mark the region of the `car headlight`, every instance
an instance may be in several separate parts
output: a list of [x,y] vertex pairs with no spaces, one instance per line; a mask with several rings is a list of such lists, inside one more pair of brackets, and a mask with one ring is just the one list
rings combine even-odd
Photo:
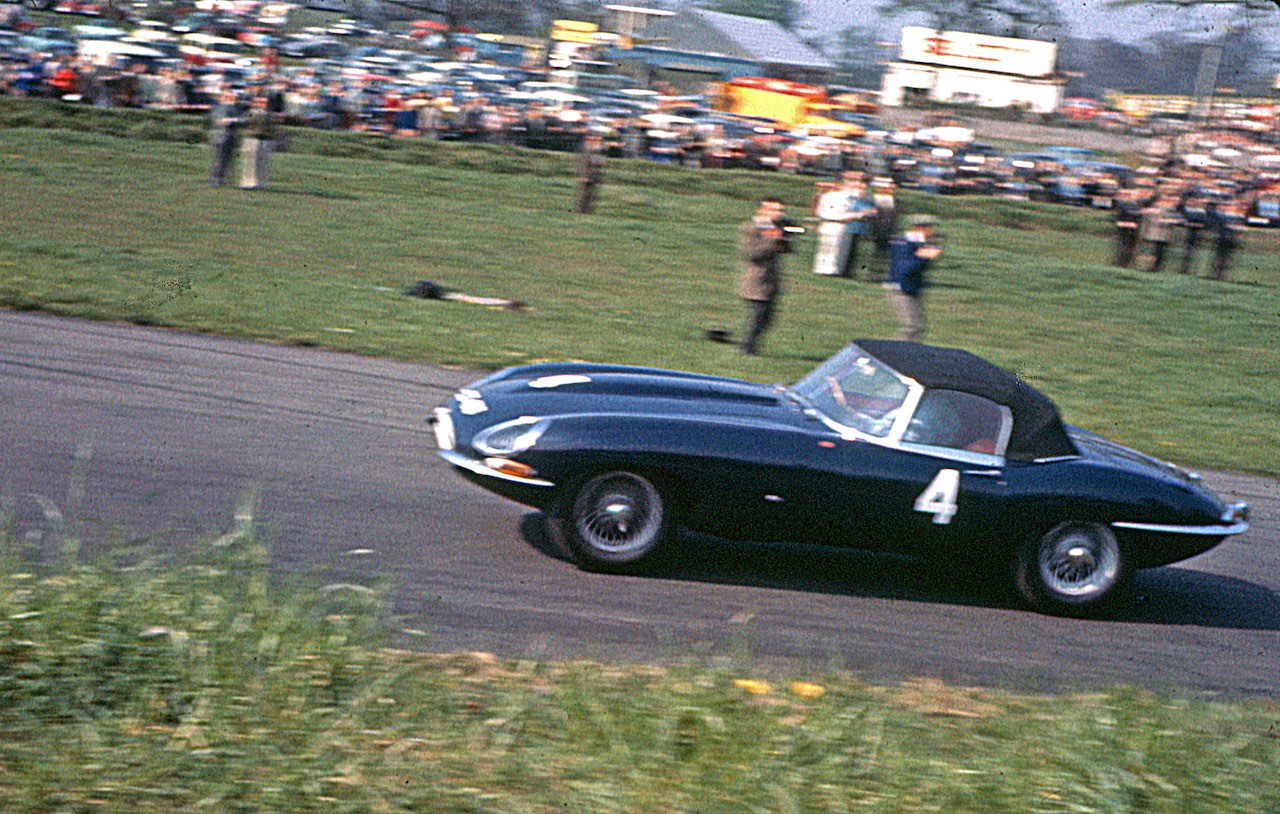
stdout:
[[524,416],[486,429],[477,434],[472,441],[473,446],[485,455],[502,457],[514,455],[532,448],[550,425],[549,420],[531,416]]

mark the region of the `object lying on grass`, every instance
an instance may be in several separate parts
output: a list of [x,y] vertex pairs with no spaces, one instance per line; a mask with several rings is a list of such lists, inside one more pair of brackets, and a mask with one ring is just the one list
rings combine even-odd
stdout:
[[434,300],[438,299],[482,305],[512,310],[522,309],[527,307],[523,301],[512,299],[489,297],[482,297],[453,292],[432,281],[421,279],[403,293],[407,295],[423,299]]

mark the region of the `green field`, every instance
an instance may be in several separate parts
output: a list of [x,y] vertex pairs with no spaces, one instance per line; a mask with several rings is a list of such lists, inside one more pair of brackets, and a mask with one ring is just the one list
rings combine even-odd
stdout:
[[[794,380],[853,337],[892,335],[896,328],[879,287],[808,274],[815,240],[807,235],[788,262],[788,289],[762,358],[747,358],[703,338],[704,328],[740,329],[744,310],[734,295],[736,229],[761,193],[779,194],[801,213],[812,194],[812,180],[771,174],[682,170],[624,161],[609,162],[596,215],[571,215],[574,188],[572,156],[308,131],[295,132],[289,151],[276,157],[269,190],[206,187],[207,151],[200,119],[0,99],[0,304],[4,306],[259,338],[466,367],[492,367],[545,359],[582,359],[655,364],[771,381]],[[1280,473],[1280,240],[1255,229],[1227,284],[1192,276],[1117,270],[1106,265],[1112,245],[1106,215],[1048,205],[903,194],[906,210],[936,213],[945,223],[947,246],[929,302],[930,341],[969,349],[1015,371],[1056,398],[1067,420],[1181,464],[1269,473]],[[529,307],[518,311],[412,299],[400,292],[422,278],[468,294],[519,299]]]
[[[484,654],[425,655],[386,648],[395,624],[380,586],[279,582],[245,508],[228,534],[193,543],[177,562],[127,535],[92,559],[79,550],[76,503],[48,510],[49,533],[16,539],[0,493],[0,811],[7,812],[629,812],[1143,812],[1273,812],[1280,809],[1280,706],[1269,700],[1216,701],[1123,688],[1049,697],[951,687],[928,681],[872,687],[843,672],[789,677],[753,675],[749,657],[669,668],[503,661]],[[264,192],[206,188],[201,123],[142,112],[106,112],[0,99],[0,304],[473,367],[569,358],[655,363],[771,381],[795,378],[854,336],[888,336],[895,328],[879,288],[809,275],[811,239],[790,259],[789,289],[762,358],[746,358],[702,338],[705,327],[739,328],[734,231],[763,192],[804,207],[812,183],[784,176],[685,171],[611,161],[598,215],[571,216],[573,161],[565,156],[308,132],[297,133]],[[1277,473],[1278,242],[1253,234],[1232,283],[1108,269],[1109,235],[1104,217],[1051,207],[906,195],[906,208],[942,216],[949,244],[931,301],[932,341],[971,348],[1015,370],[1056,397],[1069,420],[1181,462]],[[516,311],[407,298],[400,291],[424,278],[470,294],[518,298],[529,306]]]

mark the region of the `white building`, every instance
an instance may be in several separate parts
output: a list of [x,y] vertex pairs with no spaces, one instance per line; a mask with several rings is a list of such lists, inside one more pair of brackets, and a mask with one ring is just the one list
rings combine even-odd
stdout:
[[898,107],[909,97],[916,96],[941,102],[971,104],[986,107],[1022,107],[1036,113],[1051,113],[1061,105],[1066,80],[1056,73],[1056,43],[940,30],[914,26],[903,28],[900,60],[887,64],[884,75],[880,103]]

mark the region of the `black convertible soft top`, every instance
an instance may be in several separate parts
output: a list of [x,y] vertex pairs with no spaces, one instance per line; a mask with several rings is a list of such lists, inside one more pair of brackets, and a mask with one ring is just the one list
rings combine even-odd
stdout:
[[1050,399],[1009,372],[967,351],[895,340],[859,339],[854,344],[888,366],[928,388],[955,390],[981,396],[1008,407],[1013,414],[1013,427],[1006,453],[1007,459],[1023,461],[1079,454],[1064,427],[1056,407]]

